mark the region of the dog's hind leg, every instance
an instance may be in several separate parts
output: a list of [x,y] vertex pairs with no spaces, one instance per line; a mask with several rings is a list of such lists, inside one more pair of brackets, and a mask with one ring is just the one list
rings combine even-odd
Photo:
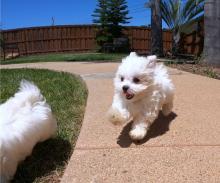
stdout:
[[167,116],[172,112],[173,104],[173,98],[174,98],[173,94],[168,97],[167,98],[165,102],[162,107],[162,113],[165,115],[163,116]]
[[173,101],[170,101],[170,102],[163,105],[162,108],[162,113],[165,115],[163,116],[168,116],[172,111],[173,105]]

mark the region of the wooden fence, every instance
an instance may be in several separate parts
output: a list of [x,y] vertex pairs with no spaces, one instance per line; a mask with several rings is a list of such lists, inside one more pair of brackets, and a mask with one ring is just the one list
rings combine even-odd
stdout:
[[196,23],[198,24],[195,24],[195,30],[191,33],[186,35],[182,35],[181,38],[180,44],[181,52],[184,53],[191,54],[199,56],[202,53],[204,44],[204,21],[203,19],[200,21]]
[[50,27],[41,27],[29,28],[19,29],[4,31],[3,36],[6,43],[14,43],[18,44],[19,50],[21,55],[34,54],[40,53],[59,52],[65,52],[72,51],[70,52],[89,51],[95,49],[95,26],[52,26]]
[[[127,29],[123,32],[129,37],[130,43],[130,47],[132,51],[135,51],[139,53],[150,53],[151,45],[151,29],[147,27],[138,27],[132,26],[134,27],[127,27]],[[167,30],[164,30],[163,33],[163,44],[164,52],[171,50],[172,44],[172,32]]]
[[[58,26],[40,27],[26,28],[9,30],[3,31],[3,37],[6,43],[12,44],[16,44],[18,46],[20,54],[23,55],[43,53],[58,52],[76,52],[95,51],[97,47],[96,45],[95,38],[97,27],[93,25],[73,25],[69,26]],[[124,32],[129,38],[131,51],[135,51],[139,53],[150,53],[151,39],[150,41],[151,32],[150,28],[144,27],[126,27]],[[163,40],[164,52],[171,50],[172,42],[172,35],[171,31],[165,30],[163,32]],[[187,41],[187,53],[196,54],[198,53],[198,49],[190,50],[188,48],[190,44]]]

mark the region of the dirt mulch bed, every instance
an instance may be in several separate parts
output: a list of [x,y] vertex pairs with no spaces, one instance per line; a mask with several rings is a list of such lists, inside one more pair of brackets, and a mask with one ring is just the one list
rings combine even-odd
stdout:
[[212,67],[202,64],[187,64],[189,63],[177,64],[173,63],[171,64],[165,64],[168,66],[174,68],[192,73],[201,75],[220,80],[220,68]]

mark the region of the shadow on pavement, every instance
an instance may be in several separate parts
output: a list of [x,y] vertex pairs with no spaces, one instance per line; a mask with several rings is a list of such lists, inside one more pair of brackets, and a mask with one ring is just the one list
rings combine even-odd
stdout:
[[48,175],[53,171],[56,171],[56,169],[62,167],[68,160],[71,154],[72,150],[71,144],[66,140],[64,140],[58,137],[59,138],[50,139],[44,142],[37,144],[34,148],[31,156],[27,157],[26,160],[19,165],[15,176],[13,181],[11,183],[30,183],[36,181],[34,180],[43,176]]
[[133,143],[137,144],[135,145],[140,145],[148,141],[149,139],[154,138],[158,136],[160,136],[164,134],[168,131],[169,131],[169,126],[172,121],[173,120],[175,119],[177,115],[176,114],[172,112],[166,117],[160,112],[158,117],[151,126],[145,138],[139,141],[133,142],[129,135],[129,132],[131,128],[132,124],[132,122],[129,122],[122,130],[118,138],[117,143],[118,144],[122,147],[124,148],[128,147]]

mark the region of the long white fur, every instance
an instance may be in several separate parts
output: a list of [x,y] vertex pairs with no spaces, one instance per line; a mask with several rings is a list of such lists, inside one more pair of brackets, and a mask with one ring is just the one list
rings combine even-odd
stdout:
[[40,91],[37,86],[32,83],[25,80],[22,80],[20,84],[20,88],[18,92],[11,98],[4,103],[0,105],[0,181],[1,183],[10,181],[13,177],[16,171],[18,164],[31,154],[34,146],[39,142],[41,142],[51,137],[55,134],[57,127],[57,123],[55,119],[52,114],[50,106],[46,102]]
[[[143,139],[146,135],[147,131],[150,126],[158,116],[159,110],[160,112],[161,108],[164,115],[168,115],[172,111],[173,103],[174,90],[174,86],[170,78],[166,69],[163,64],[156,64],[156,56],[140,57],[135,52],[131,52],[130,55],[123,59],[121,65],[119,66],[114,79],[114,88],[115,86],[113,101],[111,107],[108,112],[108,117],[110,121],[114,124],[120,124],[129,120],[133,120],[132,128],[129,134],[133,140],[138,140]],[[128,100],[123,92],[122,87],[125,86],[129,86],[128,92],[134,94],[134,96],[132,99]],[[134,83],[133,78],[138,77],[141,81],[138,83]],[[123,77],[123,81],[121,81],[121,77]]]

